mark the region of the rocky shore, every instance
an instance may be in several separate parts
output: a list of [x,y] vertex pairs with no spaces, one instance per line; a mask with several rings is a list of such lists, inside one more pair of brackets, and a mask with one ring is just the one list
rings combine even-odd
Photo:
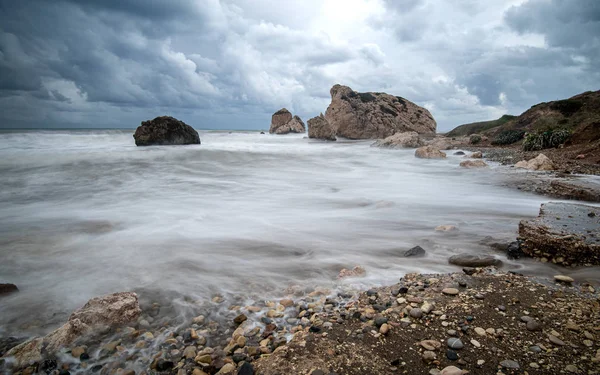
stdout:
[[[495,374],[598,374],[600,367],[600,295],[594,286],[559,275],[553,280],[537,279],[493,268],[465,268],[462,272],[432,275],[410,274],[400,278],[398,284],[362,291],[343,291],[317,290],[301,295],[292,291],[287,298],[274,301],[255,301],[251,304],[239,305],[240,300],[229,301],[217,296],[207,303],[204,313],[174,325],[161,320],[161,309],[169,309],[154,302],[142,307],[141,315],[133,322],[104,328],[82,336],[53,352],[43,350],[39,357],[23,356],[29,346],[26,341],[0,360],[0,369],[5,373],[28,374],[167,374],[418,374],[445,375],[471,373]],[[135,306],[128,305],[127,310],[137,314]]]

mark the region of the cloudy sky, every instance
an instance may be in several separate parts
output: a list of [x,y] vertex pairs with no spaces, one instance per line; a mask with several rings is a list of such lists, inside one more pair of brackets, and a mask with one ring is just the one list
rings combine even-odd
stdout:
[[359,91],[383,91],[404,97],[430,109],[442,132],[462,123],[496,118],[505,113],[518,114],[536,103],[568,97],[584,91],[600,89],[600,0],[135,0],[0,0],[0,128],[39,127],[135,127],[143,120],[168,113],[198,128],[247,129],[267,129],[273,112],[284,106],[305,120],[324,111],[329,103],[329,88],[338,82]]

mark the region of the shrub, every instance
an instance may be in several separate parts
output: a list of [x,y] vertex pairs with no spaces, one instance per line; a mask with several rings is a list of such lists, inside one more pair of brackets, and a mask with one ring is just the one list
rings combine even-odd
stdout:
[[535,151],[544,149],[549,148],[553,148],[557,147],[562,144],[570,138],[571,132],[567,129],[555,129],[553,130],[548,130],[540,132],[532,133],[527,134],[523,143],[523,149],[526,151]]
[[558,111],[565,116],[568,117],[580,110],[583,105],[582,101],[575,99],[565,99],[567,100],[562,100],[551,103],[550,108]]
[[515,143],[519,141],[524,138],[525,132],[522,130],[507,130],[500,133],[491,143],[493,145],[509,145]]
[[482,140],[482,139],[480,135],[471,135],[470,138],[470,144],[474,144],[473,145],[480,143]]

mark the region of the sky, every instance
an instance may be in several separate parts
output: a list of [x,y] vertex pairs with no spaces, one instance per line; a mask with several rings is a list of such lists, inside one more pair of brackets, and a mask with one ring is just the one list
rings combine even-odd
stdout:
[[497,118],[506,113],[518,115],[536,103],[570,97],[581,92],[600,89],[600,0],[587,0],[189,0],[0,0],[0,128],[135,128],[140,122],[161,115],[172,115],[199,129],[268,129],[272,113],[284,107],[305,121],[325,111],[330,101],[329,88],[339,82],[357,91],[385,92],[408,99],[429,109],[438,123],[438,131],[446,131],[464,123]]

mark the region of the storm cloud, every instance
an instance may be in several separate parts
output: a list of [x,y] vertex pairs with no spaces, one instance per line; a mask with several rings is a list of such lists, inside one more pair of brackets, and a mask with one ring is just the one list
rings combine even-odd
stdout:
[[465,122],[494,118],[506,113],[518,114],[536,103],[570,96],[600,87],[600,3],[594,0],[506,0],[441,2],[430,0],[307,0],[303,2],[266,0],[94,0],[20,1],[0,0],[0,127],[134,127],[141,121],[164,113],[175,116],[199,128],[246,129],[268,129],[271,113],[284,106],[306,119],[324,111],[329,101],[329,87],[338,82],[358,90],[385,91],[405,97],[429,108],[443,131]]

